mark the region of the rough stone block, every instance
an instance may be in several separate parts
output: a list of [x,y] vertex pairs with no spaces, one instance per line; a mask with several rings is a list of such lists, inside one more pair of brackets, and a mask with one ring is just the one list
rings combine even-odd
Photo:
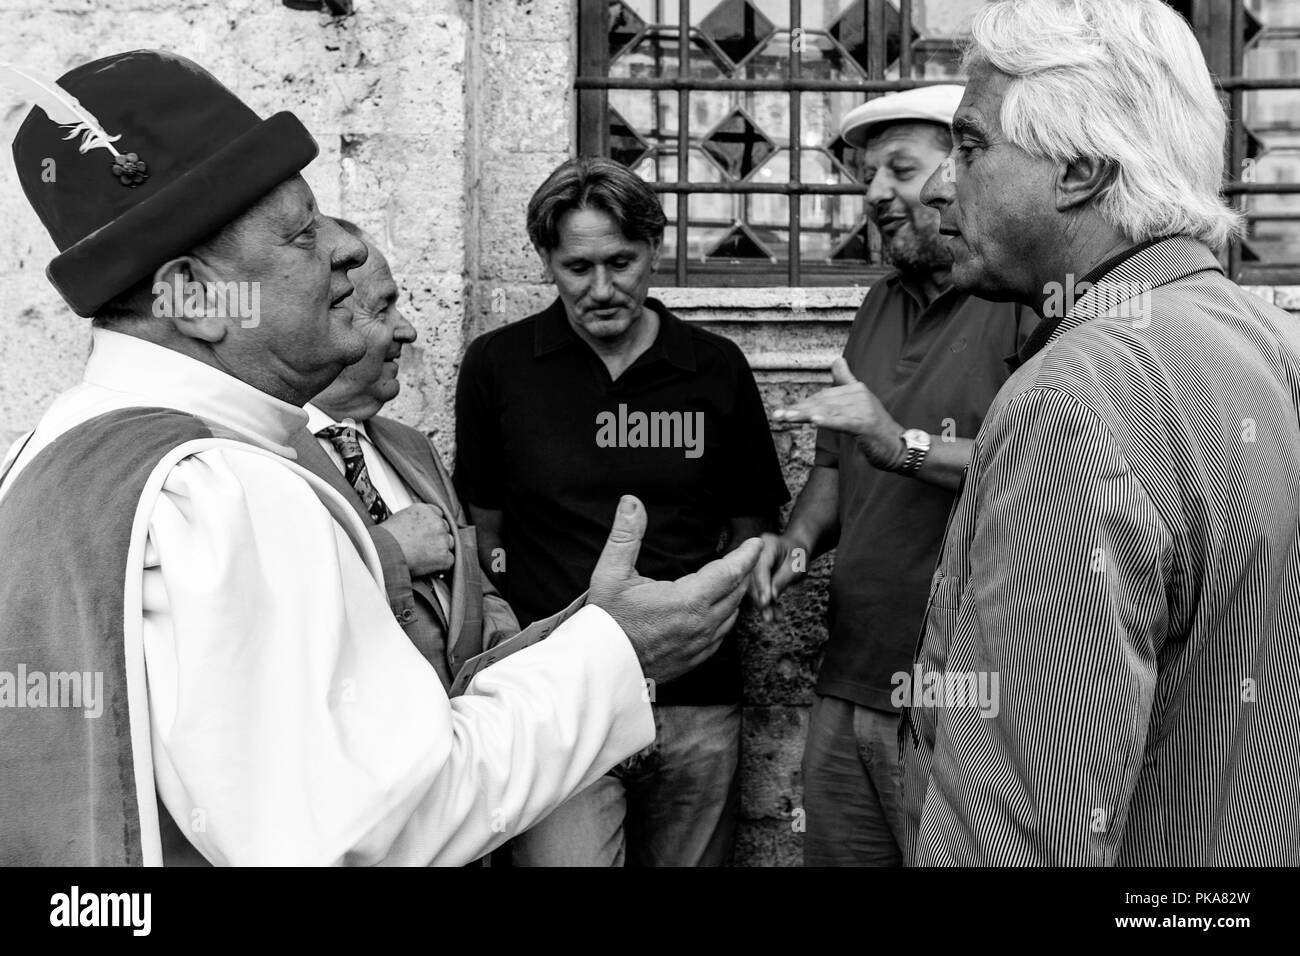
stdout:
[[404,348],[400,378],[402,389],[397,398],[385,409],[387,414],[434,435],[440,451],[450,458],[454,442],[454,400],[456,371],[463,348],[462,328],[466,291],[463,276],[458,273],[426,275],[397,275],[400,307],[417,330],[417,342]]
[[828,555],[813,563],[809,577],[780,597],[783,620],[764,624],[753,611],[746,611],[739,626],[742,643],[742,665],[745,701],[752,704],[809,705],[812,701],[812,691],[827,635],[825,622],[827,586],[831,565]]
[[767,707],[745,707],[743,714],[741,772],[741,816],[745,819],[767,819],[793,822],[795,809],[801,806],[802,798],[800,764],[807,727],[807,708],[771,706]]
[[488,151],[512,153],[563,152],[572,148],[574,132],[573,66],[568,44],[551,41],[531,42],[515,41],[484,48],[481,81],[472,92],[478,98],[482,143]]
[[512,40],[570,40],[576,33],[577,4],[573,0],[491,0],[477,4],[480,11],[480,26],[483,36]]
[[471,308],[466,320],[466,342],[487,331],[526,317],[542,310],[555,299],[555,290],[553,285],[542,283],[517,283],[480,281],[474,284]]
[[389,258],[396,268],[406,269],[416,267],[437,273],[462,272],[465,266],[464,197],[464,161],[460,151],[445,151],[434,135],[381,134],[347,137],[340,142],[340,207],[366,229],[375,231],[376,238],[389,250]]
[[738,827],[736,848],[732,865],[743,867],[802,867],[802,848],[801,835],[792,830],[789,823],[765,820],[761,821],[742,821]]
[[80,381],[90,343],[90,321],[74,315],[39,270],[27,270],[0,277],[0,301],[4,301],[4,335],[0,337],[0,368],[4,369],[0,394],[0,444],[5,448],[22,433],[32,428],[56,395]]
[[337,137],[316,137],[321,150],[316,159],[301,172],[313,192],[318,209],[329,215],[344,215],[342,184],[340,172],[340,143]]
[[526,233],[526,209],[528,200],[554,168],[569,157],[567,153],[541,153],[525,156],[508,156],[484,158],[478,183],[478,225],[480,240],[479,278],[487,281],[502,280],[509,282],[543,282],[542,267]]

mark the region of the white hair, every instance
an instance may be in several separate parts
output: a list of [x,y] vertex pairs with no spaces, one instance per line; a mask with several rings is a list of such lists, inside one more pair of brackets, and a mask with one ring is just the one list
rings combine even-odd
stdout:
[[1097,197],[1097,210],[1107,223],[1135,242],[1170,234],[1188,234],[1217,249],[1242,231],[1242,217],[1221,199],[1226,116],[1195,36],[1179,14],[1161,0],[992,0],[977,14],[963,62],[963,73],[982,62],[1011,77],[1001,108],[1000,121],[1006,140],[1032,156],[1065,162],[1087,157],[1109,160],[1116,166],[1114,178]]

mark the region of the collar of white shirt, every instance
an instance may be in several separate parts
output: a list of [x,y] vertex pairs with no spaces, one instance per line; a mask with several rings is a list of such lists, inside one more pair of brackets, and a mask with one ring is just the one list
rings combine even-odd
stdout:
[[351,419],[337,420],[311,403],[307,403],[304,408],[308,418],[307,428],[316,436],[322,448],[340,471],[346,472],[342,459],[331,441],[320,437],[317,433],[322,429],[334,424],[351,424],[361,438],[360,443],[371,481],[381,497],[394,514],[416,502],[416,496],[406,481],[368,434],[364,424]]
[[337,420],[310,402],[303,407],[307,415],[307,428],[313,435],[317,435],[323,429],[336,424],[351,425],[367,442],[374,444],[368,433],[364,422],[358,422],[352,419]]
[[307,415],[302,408],[278,399],[218,369],[180,353],[136,337],[95,327],[92,331],[93,350],[85,368],[84,383],[138,398],[128,404],[151,405],[179,409],[230,429],[289,459],[297,458],[289,443],[290,437],[305,425]]

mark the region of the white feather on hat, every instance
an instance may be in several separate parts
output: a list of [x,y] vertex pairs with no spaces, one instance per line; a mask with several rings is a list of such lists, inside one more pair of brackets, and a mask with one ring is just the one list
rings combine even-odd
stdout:
[[121,139],[121,135],[111,136],[104,130],[98,119],[73,96],[51,81],[45,81],[13,65],[0,63],[0,85],[8,87],[44,110],[49,119],[57,125],[73,128],[63,139],[71,139],[79,134],[83,136],[78,151],[85,153],[94,148],[107,148],[116,159],[123,155],[111,144]]

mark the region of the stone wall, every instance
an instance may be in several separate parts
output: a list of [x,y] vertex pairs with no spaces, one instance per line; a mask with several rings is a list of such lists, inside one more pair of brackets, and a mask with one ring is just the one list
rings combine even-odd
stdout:
[[[227,0],[221,3],[165,0],[0,0],[0,62],[11,61],[54,77],[85,61],[136,48],[157,48],[187,56],[205,66],[263,116],[284,108],[295,112],[318,140],[321,156],[303,172],[323,210],[351,218],[373,232],[385,246],[403,291],[403,305],[421,335],[393,413],[439,434],[451,435],[451,400],[456,364],[463,347],[466,285],[469,128],[466,71],[470,48],[466,4],[455,0],[361,0],[354,15],[341,19],[289,9],[271,0]],[[0,337],[0,442],[6,444],[31,425],[53,396],[77,379],[87,350],[88,323],[70,313],[45,279],[42,270],[56,251],[24,199],[7,155],[0,167],[0,298],[6,311],[6,334]],[[0,90],[0,133],[8,143],[28,110]]]
[[[0,0],[0,62],[13,61],[55,77],[74,65],[115,52],[143,47],[166,49],[198,60],[263,115],[285,108],[298,113],[321,144],[321,155],[305,174],[324,210],[351,218],[380,238],[393,265],[405,309],[421,336],[402,372],[403,391],[390,411],[431,433],[449,461],[454,456],[452,398],[459,359],[472,336],[535,311],[552,297],[523,230],[526,199],[552,168],[572,153],[575,141],[575,0],[356,0],[356,13],[343,19],[291,10],[269,0]],[[786,621],[774,627],[743,621],[746,695],[740,865],[798,864],[799,763],[812,685],[822,643],[827,559],[813,566],[812,580],[786,599]],[[42,274],[55,249],[27,205],[8,159],[0,163],[0,300],[5,311],[0,353],[0,448],[32,426],[54,395],[78,380],[88,345],[88,324],[67,309]],[[768,409],[779,407],[830,381],[826,369],[839,350],[864,289],[776,289],[667,289],[657,293],[678,313],[735,339],[751,359]],[[797,493],[812,462],[812,430],[781,425],[773,432],[792,494]],[[27,109],[0,93],[0,133],[10,140]],[[1257,290],[1287,308],[1300,309],[1300,289]]]

